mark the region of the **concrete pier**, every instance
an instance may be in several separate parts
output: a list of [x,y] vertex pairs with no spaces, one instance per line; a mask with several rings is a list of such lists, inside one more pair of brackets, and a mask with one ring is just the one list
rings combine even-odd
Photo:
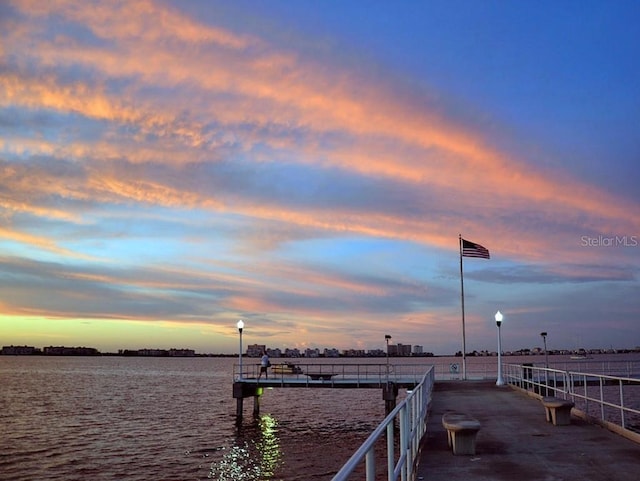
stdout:
[[[556,426],[547,422],[541,401],[511,387],[497,387],[494,381],[447,381],[435,383],[431,412],[416,479],[428,481],[449,481],[453,479],[472,481],[637,481],[640,477],[640,445],[619,435],[575,417],[568,426]],[[481,421],[481,428],[477,435],[476,454],[472,456],[454,456],[447,444],[447,434],[441,422],[443,414],[451,411],[466,413]]]

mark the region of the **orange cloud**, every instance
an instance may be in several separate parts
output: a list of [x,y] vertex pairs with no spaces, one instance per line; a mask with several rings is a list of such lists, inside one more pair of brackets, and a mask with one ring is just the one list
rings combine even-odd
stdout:
[[[259,219],[279,221],[301,227],[379,237],[409,239],[446,249],[456,248],[456,231],[469,232],[506,254],[536,259],[543,258],[557,234],[522,233],[522,229],[500,221],[499,214],[535,208],[540,217],[560,223],[570,219],[575,228],[595,229],[604,232],[639,232],[640,220],[628,214],[638,207],[600,190],[573,180],[568,175],[543,172],[528,166],[514,155],[491,148],[489,140],[435,113],[416,110],[383,86],[362,83],[362,79],[318,65],[292,52],[276,51],[265,41],[203,24],[169,7],[149,2],[97,4],[81,8],[74,2],[20,2],[14,7],[43,21],[52,11],[69,21],[81,24],[105,42],[97,45],[60,35],[52,43],[35,22],[32,31],[20,29],[8,35],[8,46],[42,67],[80,67],[97,76],[86,82],[65,82],[60,75],[48,74],[28,78],[3,72],[0,83],[6,95],[1,105],[79,114],[84,117],[132,127],[135,133],[123,136],[107,132],[104,138],[88,144],[78,140],[62,147],[45,141],[6,148],[51,154],[61,158],[90,158],[95,167],[86,188],[86,196],[114,196],[135,202],[231,211]],[[220,145],[204,127],[212,121],[256,161],[273,162],[252,149],[260,143],[297,161],[321,168],[334,167],[360,175],[406,183],[408,188],[438,191],[439,201],[448,205],[451,217],[419,220],[390,215],[277,205],[257,205],[248,200],[231,203],[223,199],[189,192],[151,180],[123,180],[103,173],[98,164],[121,158],[134,163],[150,162],[180,164],[211,159]],[[148,86],[176,92],[176,100],[146,93]],[[336,133],[349,139],[326,146],[318,138]],[[280,128],[284,135],[270,137],[254,131],[266,127]],[[114,92],[107,86],[110,80],[126,81],[128,88]],[[310,142],[299,143],[291,130],[302,129]],[[565,252],[577,260],[588,254],[567,248]],[[246,123],[257,127],[253,130],[242,128]]]
[[3,239],[13,241],[25,245],[36,247],[40,249],[64,256],[79,258],[89,258],[88,256],[60,247],[49,238],[42,236],[34,235],[14,229],[0,227],[0,235]]

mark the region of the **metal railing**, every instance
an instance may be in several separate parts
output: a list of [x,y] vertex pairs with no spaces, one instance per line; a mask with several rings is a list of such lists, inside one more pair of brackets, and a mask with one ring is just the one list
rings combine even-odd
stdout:
[[596,418],[605,423],[612,423],[618,425],[624,430],[640,433],[640,379],[635,379],[585,373],[568,372],[571,398],[576,402],[576,406],[584,412],[589,418]]
[[578,372],[595,373],[603,375],[632,378],[636,378],[640,376],[640,359],[628,360],[602,360],[595,358],[589,358],[581,360],[560,361],[556,360],[549,363],[549,367],[565,371]]
[[539,367],[532,364],[505,364],[503,367],[505,373],[504,378],[507,383],[542,396],[553,396],[568,399],[570,395],[568,377],[568,372],[560,369]]
[[[354,472],[364,464],[364,473],[366,481],[374,481],[376,477],[376,449],[386,432],[386,444],[384,450],[386,455],[387,481],[397,480],[408,481],[413,479],[419,453],[420,442],[426,431],[426,421],[428,409],[431,401],[434,381],[434,370],[431,366],[420,382],[407,396],[381,423],[331,480],[334,481],[347,481]],[[396,454],[396,434],[398,435],[399,450]],[[396,424],[400,432],[396,433]]]
[[[496,378],[497,372],[497,362],[496,358],[475,358],[473,362],[467,361],[466,368],[466,379],[471,380],[476,380]],[[435,379],[439,381],[446,380],[464,380],[463,363],[462,358],[443,363],[441,362],[434,363],[435,373]],[[439,361],[437,358],[433,361]]]
[[[387,364],[378,362],[374,363],[344,363],[332,361],[310,362],[306,359],[299,363],[297,358],[271,358],[272,367],[278,364],[290,362],[301,368],[305,373],[309,370],[316,370],[323,373],[339,375],[345,377],[354,375],[363,379],[377,378],[385,382]],[[640,377],[640,360],[609,360],[588,359],[562,361],[552,360],[548,366],[559,371],[588,372],[621,377],[634,378]],[[434,365],[435,380],[463,380],[462,358],[448,359],[430,357],[422,358],[423,362],[395,364],[399,359],[394,357],[388,367],[392,382],[393,377],[407,373],[419,379],[424,372],[425,365]],[[473,357],[467,358],[466,375],[468,380],[495,379],[497,375],[497,357]],[[242,378],[256,378],[260,370],[258,360],[249,358],[242,365]],[[543,367],[545,363],[539,356],[528,356],[531,360],[524,365]],[[503,365],[513,364],[518,365],[507,356],[503,358]],[[238,379],[239,371],[239,365],[235,364],[233,369],[234,379]],[[268,375],[272,376],[272,369]]]
[[[383,384],[387,382],[406,382],[412,380],[416,384],[420,382],[425,371],[425,364],[365,363],[354,364],[350,363],[296,363],[289,360],[285,362],[273,362],[269,370],[269,379],[302,379],[309,380],[309,375],[327,376],[332,381],[348,380],[356,383],[361,382],[370,382],[374,381]],[[243,363],[241,373],[239,364],[234,364],[233,371],[233,379],[239,379],[240,374],[242,379],[253,379],[258,377],[260,370],[260,363]],[[290,372],[277,366],[290,363],[297,371]]]
[[525,365],[506,364],[505,368],[506,374],[506,382],[539,396],[554,396],[572,400],[575,404],[575,408],[584,418],[602,425],[640,443],[640,379],[593,373],[570,371]]

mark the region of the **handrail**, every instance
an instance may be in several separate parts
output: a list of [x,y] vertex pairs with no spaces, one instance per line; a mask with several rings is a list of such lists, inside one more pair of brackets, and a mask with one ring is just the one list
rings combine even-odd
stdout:
[[[383,362],[376,362],[342,363],[337,359],[329,359],[312,362],[304,358],[271,358],[272,364],[291,363],[304,369],[318,369],[323,372],[339,374],[343,377],[353,376],[357,379],[359,370],[361,378],[370,380],[373,375],[386,382],[387,363]],[[595,372],[622,377],[632,377],[640,375],[640,360],[607,360],[590,359],[586,360],[570,360],[566,361],[552,360],[548,366],[564,372],[571,371]],[[463,380],[462,363],[461,358],[435,358],[421,358],[425,363],[434,366],[436,380]],[[474,361],[467,361],[466,379],[495,379],[497,374],[497,358],[491,356],[468,358]],[[413,372],[417,380],[423,375],[424,363],[404,363],[401,358],[393,358],[389,365],[390,380],[393,380],[394,372],[401,369],[406,372]],[[259,369],[259,359],[249,358],[242,365],[242,378],[258,377]],[[536,367],[543,367],[545,362],[540,360],[540,356],[528,356],[530,360],[525,361]],[[238,380],[239,372],[239,365],[235,364],[233,368],[233,378]],[[509,360],[508,356],[503,358],[503,366],[510,365],[521,365]]]
[[[569,380],[572,399],[580,401],[579,406],[586,415],[590,416],[591,401],[600,407],[599,419],[604,422],[618,424],[624,429],[636,432],[640,432],[640,410],[629,406],[630,401],[625,402],[624,391],[624,386],[634,386],[640,389],[640,379],[635,379],[587,373],[569,372]],[[636,426],[630,426],[627,415],[636,416]],[[589,393],[589,386],[598,388],[591,389],[597,393]],[[612,410],[607,411],[607,407],[612,408]]]
[[[435,376],[433,365],[423,376],[420,382],[408,395],[381,423],[364,442],[332,479],[332,481],[346,481],[353,472],[364,460],[366,481],[374,481],[376,468],[375,447],[379,439],[386,433],[387,481],[394,481],[400,478],[404,481],[413,480],[413,474],[419,453],[420,442],[426,431],[426,418],[432,395]],[[399,435],[400,451],[396,460],[395,447],[395,424],[399,426]]]

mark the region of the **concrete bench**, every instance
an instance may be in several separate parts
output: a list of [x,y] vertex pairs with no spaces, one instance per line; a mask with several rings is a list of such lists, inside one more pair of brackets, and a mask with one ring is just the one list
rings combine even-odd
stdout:
[[475,455],[476,447],[476,436],[481,426],[480,422],[474,418],[465,414],[455,413],[445,413],[442,418],[442,423],[447,432],[448,445],[452,448],[454,455]]
[[551,422],[555,425],[569,425],[571,422],[571,409],[575,406],[572,401],[560,398],[547,396],[542,398],[542,403],[545,409],[546,418],[547,422]]

